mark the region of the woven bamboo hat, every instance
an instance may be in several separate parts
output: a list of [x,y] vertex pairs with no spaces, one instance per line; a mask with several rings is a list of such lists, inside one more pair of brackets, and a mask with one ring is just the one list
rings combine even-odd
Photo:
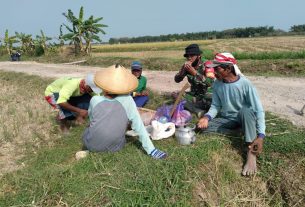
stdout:
[[133,91],[137,88],[138,84],[138,81],[136,77],[128,70],[122,66],[117,64],[109,67],[103,70],[96,72],[94,80],[95,84],[103,90],[111,94],[127,94]]

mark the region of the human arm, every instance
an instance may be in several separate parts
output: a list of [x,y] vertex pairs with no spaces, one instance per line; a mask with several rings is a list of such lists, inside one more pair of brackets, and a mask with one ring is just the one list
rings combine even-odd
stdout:
[[265,135],[265,127],[266,129],[265,122],[265,114],[260,100],[257,92],[254,86],[250,85],[249,88],[248,98],[250,105],[253,110],[256,117],[257,136],[255,140],[249,145],[249,150],[254,154],[260,154],[263,150],[263,146]]
[[148,90],[146,90],[147,78],[145,76],[141,76],[138,81],[138,86],[137,88],[132,94],[133,97],[140,96],[148,96],[149,94]]
[[88,111],[74,106],[68,103],[68,102],[64,102],[59,104],[58,105],[64,109],[77,113],[78,115],[84,118],[86,118],[88,114]]
[[265,131],[266,127],[265,122],[265,113],[263,109],[263,107],[256,89],[250,82],[247,95],[247,100],[254,113],[256,117],[256,121],[257,135],[257,137],[263,138],[261,139],[265,138]]
[[[216,117],[216,116],[223,107],[222,100],[224,100],[224,98],[220,96],[222,96],[221,90],[223,89],[219,89],[219,82],[215,82],[213,86],[212,101],[209,111],[203,116],[209,117],[208,118],[209,121],[214,118]],[[220,93],[218,92],[219,90],[220,92]]]
[[85,118],[88,115],[87,110],[82,109],[72,105],[68,101],[72,96],[81,95],[79,91],[79,82],[73,80],[71,81],[67,81],[62,87],[59,92],[58,98],[56,103],[61,107],[66,110],[76,113],[81,117]]
[[129,96],[121,96],[116,99],[123,105],[123,106],[126,112],[128,119],[132,122],[131,127],[138,135],[139,136],[139,140],[142,144],[142,146],[147,153],[149,155],[157,159],[162,159],[166,157],[166,153],[163,152],[155,148],[144,125],[137,108],[135,103],[131,97]]
[[148,90],[145,90],[141,92],[133,92],[132,95],[133,97],[140,96],[148,96],[149,94]]
[[206,116],[202,116],[204,117],[200,118],[197,124],[197,127],[201,129],[205,129],[209,127],[208,126],[209,118]]
[[249,147],[250,152],[254,153],[252,154],[257,154],[257,155],[261,153],[263,150],[263,145],[264,139],[260,137],[258,137],[249,145],[248,149]]
[[183,65],[179,71],[175,76],[174,79],[176,83],[178,83],[182,81],[186,75],[187,74],[186,71],[184,67],[186,65]]
[[208,128],[208,122],[212,119],[217,115],[221,108],[221,100],[217,92],[217,90],[214,90],[212,97],[212,103],[210,108],[208,112],[201,117],[198,122],[197,125],[198,128],[204,129]]

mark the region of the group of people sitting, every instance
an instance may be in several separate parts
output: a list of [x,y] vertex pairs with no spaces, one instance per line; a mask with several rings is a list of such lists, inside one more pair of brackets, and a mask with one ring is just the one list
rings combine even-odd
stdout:
[[[125,135],[128,125],[137,133],[143,148],[147,154],[156,159],[165,159],[168,155],[154,146],[144,125],[137,107],[143,107],[149,99],[149,94],[146,88],[147,80],[142,74],[142,64],[135,60],[131,65],[131,72],[120,65],[115,65],[92,74],[88,74],[85,79],[77,78],[60,78],[49,85],[45,92],[45,98],[52,107],[59,110],[57,119],[60,123],[60,127],[63,132],[67,132],[69,127],[69,119],[75,119],[76,123],[83,124],[88,116],[90,122],[83,135],[84,149],[94,152],[114,152],[123,148],[126,142]],[[247,160],[242,172],[243,175],[253,175],[256,171],[256,156],[262,152],[265,135],[265,114],[256,89],[246,77],[242,74],[237,65],[237,61],[231,53],[217,53],[212,61],[203,61],[201,56],[202,52],[197,44],[192,44],[185,48],[185,62],[174,78],[177,83],[182,81],[186,76],[192,88],[185,95],[186,102],[185,108],[199,117],[197,128],[203,133],[213,132],[233,135],[242,130],[247,147]]]

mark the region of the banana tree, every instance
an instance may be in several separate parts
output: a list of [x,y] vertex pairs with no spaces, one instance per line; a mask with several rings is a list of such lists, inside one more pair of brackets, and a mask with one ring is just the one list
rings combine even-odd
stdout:
[[53,39],[51,37],[47,37],[42,30],[40,31],[41,35],[36,35],[36,39],[34,41],[35,46],[36,50],[36,51],[41,50],[43,51],[39,52],[39,55],[43,53],[46,54],[48,53],[48,47],[47,42]]
[[60,25],[60,34],[58,38],[60,42],[60,46],[64,46],[64,41],[62,27],[64,25]]
[[97,23],[103,19],[103,17],[97,18],[95,20],[93,16],[90,16],[89,19],[84,22],[84,37],[86,44],[85,50],[86,54],[90,54],[91,52],[92,41],[103,42],[97,34],[99,33],[106,34],[104,30],[101,28],[109,26],[103,24],[99,24]]
[[[99,21],[103,19],[104,18],[98,18],[94,19],[94,17],[90,16],[88,20],[84,20],[84,10],[82,6],[80,9],[78,19],[69,8],[68,13],[63,13],[63,14],[72,25],[72,27],[69,26],[65,24],[63,24],[65,27],[69,32],[69,33],[62,36],[64,40],[70,41],[70,44],[74,44],[75,48],[75,53],[77,54],[81,52],[85,52],[85,53],[89,54],[91,50],[91,44],[93,40],[100,42],[102,42],[101,41],[97,34],[101,32],[101,33],[105,34],[105,32],[100,28],[108,26],[103,24],[98,24]],[[84,45],[84,41],[85,43],[85,48]]]
[[15,32],[16,37],[19,41],[21,44],[21,50],[24,52],[29,53],[33,51],[34,47],[34,43],[32,37],[32,35],[28,34],[30,35],[24,34],[26,33],[21,33]]
[[69,33],[62,36],[63,39],[66,40],[70,41],[70,44],[74,44],[75,48],[75,53],[77,54],[83,51],[83,41],[82,43],[83,37],[83,32],[84,34],[83,25],[83,7],[80,8],[79,17],[77,18],[69,8],[68,13],[63,13],[63,14],[70,23],[72,23],[72,27],[69,26],[65,24],[63,24],[65,27],[69,32]]
[[18,39],[17,41],[16,36],[9,36],[9,34],[8,30],[6,30],[5,35],[4,41],[4,45],[7,51],[8,55],[11,55],[12,54],[13,46],[14,43],[18,43]]

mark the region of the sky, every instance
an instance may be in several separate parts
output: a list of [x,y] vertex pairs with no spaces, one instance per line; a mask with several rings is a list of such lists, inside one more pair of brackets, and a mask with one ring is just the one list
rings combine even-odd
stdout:
[[[5,30],[8,29],[10,35],[14,35],[15,32],[19,32],[35,35],[40,34],[41,29],[48,37],[58,37],[60,25],[64,23],[69,25],[62,13],[67,12],[69,8],[73,11],[74,15],[78,16],[80,7],[84,6],[84,16],[86,19],[91,15],[104,18],[99,22],[109,26],[103,29],[107,35],[100,35],[103,42],[107,42],[110,38],[131,37],[164,35],[168,34],[193,32],[220,31],[240,27],[272,26],[276,29],[282,29],[288,32],[292,25],[305,24],[305,0],[299,0],[220,0],[145,0],[38,0],[0,0],[0,38],[4,38]],[[64,33],[68,32],[64,29]]]

